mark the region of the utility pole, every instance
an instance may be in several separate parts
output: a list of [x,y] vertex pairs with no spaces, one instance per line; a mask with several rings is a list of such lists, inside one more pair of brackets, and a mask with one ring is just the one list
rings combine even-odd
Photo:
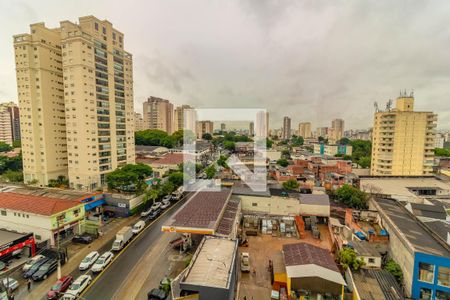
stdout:
[[62,223],[63,225],[64,215],[64,214],[57,216],[57,260],[58,258],[57,265],[57,279],[59,280],[61,277],[61,266],[60,247],[60,227]]

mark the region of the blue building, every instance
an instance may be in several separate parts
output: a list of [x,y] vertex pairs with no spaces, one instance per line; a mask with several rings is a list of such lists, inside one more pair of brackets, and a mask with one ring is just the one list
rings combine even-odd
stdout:
[[378,198],[371,202],[371,208],[376,209],[379,213],[382,225],[389,233],[389,254],[400,266],[403,272],[405,291],[407,295],[414,299],[450,299],[450,246],[442,237],[435,228],[431,229],[427,224],[427,222],[423,222],[407,210],[402,203],[392,199],[384,199]]

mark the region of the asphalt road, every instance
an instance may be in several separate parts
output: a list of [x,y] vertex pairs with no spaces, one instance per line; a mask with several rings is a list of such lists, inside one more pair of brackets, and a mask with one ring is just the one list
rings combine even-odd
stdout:
[[[95,300],[100,299],[111,299],[116,292],[127,277],[135,265],[138,264],[143,254],[152,247],[152,243],[159,237],[164,234],[161,230],[161,226],[169,219],[173,216],[176,211],[191,195],[189,194],[173,205],[162,215],[152,223],[146,227],[144,232],[132,241],[128,248],[124,249],[108,267],[101,273],[97,277],[81,296],[81,299]],[[113,240],[110,240],[100,252],[109,250],[111,248]]]

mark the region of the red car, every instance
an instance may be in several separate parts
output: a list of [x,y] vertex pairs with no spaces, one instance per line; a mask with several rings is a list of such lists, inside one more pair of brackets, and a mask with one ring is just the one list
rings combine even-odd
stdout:
[[47,299],[51,300],[54,299],[58,299],[60,295],[62,295],[68,288],[72,283],[73,281],[73,277],[71,276],[63,276],[52,286],[50,291],[47,294]]

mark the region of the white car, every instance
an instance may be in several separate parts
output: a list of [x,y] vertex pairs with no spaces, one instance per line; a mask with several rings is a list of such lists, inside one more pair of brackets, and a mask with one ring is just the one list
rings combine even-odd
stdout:
[[243,252],[241,255],[241,271],[244,272],[250,272],[250,266],[249,253],[247,252]]
[[35,263],[39,260],[45,257],[44,255],[38,254],[27,261],[24,265],[22,269],[24,271],[28,271],[34,263]]
[[18,281],[11,277],[6,277],[8,278],[4,278],[3,281],[2,280],[4,286],[7,290],[10,289],[14,291],[15,290],[19,287],[19,285]]
[[112,252],[108,251],[107,251],[100,256],[95,263],[91,268],[91,270],[93,273],[97,273],[102,271],[112,260],[113,256],[114,256]]
[[137,234],[144,229],[145,225],[145,222],[141,220],[139,221],[135,224],[134,225],[132,228],[132,230],[133,234]]
[[164,201],[164,199],[160,208],[163,209],[165,209],[169,207],[171,203],[169,202],[171,201]]
[[170,201],[171,199],[171,195],[167,195],[163,197],[162,202]]
[[91,282],[93,278],[89,275],[81,275],[73,282],[64,294],[62,298],[64,300],[71,300],[76,299]]
[[141,217],[146,217],[152,212],[152,208],[149,208],[148,210],[141,212]]
[[96,251],[92,251],[82,260],[79,266],[79,270],[81,270],[81,271],[89,269],[95,262],[99,257],[100,256],[98,252]]
[[162,204],[161,202],[156,202],[151,206],[151,210],[154,211],[160,208]]

